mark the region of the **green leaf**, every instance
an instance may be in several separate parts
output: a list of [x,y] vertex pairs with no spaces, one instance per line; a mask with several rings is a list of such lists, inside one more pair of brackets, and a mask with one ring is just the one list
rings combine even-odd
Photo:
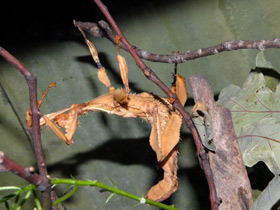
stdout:
[[279,74],[278,72],[273,69],[275,69],[271,63],[271,62],[266,59],[263,51],[262,51],[258,53],[256,57],[256,64],[257,70],[259,70],[263,73],[264,73],[265,80],[267,85],[270,89],[274,90],[277,85],[278,85],[280,81],[279,78]]
[[272,206],[279,200],[280,190],[280,178],[279,176],[275,176],[270,182],[269,184],[262,193],[261,193],[251,209],[249,210],[256,210],[271,209]]
[[12,208],[13,208],[14,210],[17,205],[19,201],[20,197],[22,193],[23,192],[18,191],[16,196],[14,200],[14,203]]
[[271,63],[272,62],[267,61],[264,55],[264,51],[262,51],[258,53],[256,57],[256,66],[260,68],[265,68],[274,69],[274,68]]
[[21,188],[14,186],[3,186],[5,187],[0,187],[0,191],[9,190],[20,190]]
[[231,111],[234,125],[235,131],[239,139],[239,144],[245,165],[250,167],[262,160],[274,174],[280,174],[280,130],[279,117],[280,111],[279,94],[280,96],[279,84],[276,88],[276,91],[274,92],[266,86],[266,83],[263,74],[258,72],[252,72],[247,79],[241,88],[231,85],[222,90],[219,97],[218,104],[225,106]]
[[12,208],[8,202],[9,201],[5,201],[5,206],[7,210],[12,210]]
[[116,189],[117,187],[117,186],[114,182],[111,177],[108,177],[111,182]]
[[16,209],[16,210],[20,210],[21,208],[26,202],[29,198],[31,194],[32,189],[31,191],[30,189],[30,191],[28,191],[22,200],[19,205]]
[[16,195],[17,197],[17,193],[12,193],[10,194],[5,196],[1,198],[0,203],[0,204],[9,200],[10,199],[15,197]]
[[252,189],[252,192],[253,202],[255,202],[259,196],[259,195],[263,192],[257,189]]
[[247,166],[251,167],[257,163],[257,162],[261,161],[265,162],[269,169],[275,174],[279,174],[280,172],[279,168],[280,164],[280,141],[275,140],[277,138],[279,139],[280,124],[276,122],[276,118],[265,118],[261,120],[256,124],[252,125],[247,125],[243,127],[239,135],[239,143],[240,149],[243,154],[243,159]]
[[111,193],[107,199],[106,198],[105,204],[107,204],[111,198],[115,195],[115,193]]
[[42,207],[39,199],[35,189],[32,189],[32,191],[34,199],[35,204],[37,208],[37,210],[42,210]]

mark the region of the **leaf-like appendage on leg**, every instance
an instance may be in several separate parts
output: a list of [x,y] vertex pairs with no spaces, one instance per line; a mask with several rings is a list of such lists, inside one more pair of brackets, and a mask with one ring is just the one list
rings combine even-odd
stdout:
[[78,116],[81,111],[79,105],[75,104],[77,105],[74,105],[72,110],[69,113],[69,120],[67,122],[66,127],[65,125],[66,131],[66,136],[68,140],[68,143],[66,144],[73,144],[73,136],[75,132],[78,125],[79,125]]
[[112,87],[111,84],[105,69],[106,68],[102,67],[98,69],[98,78],[107,88],[108,86],[109,91],[113,91],[114,89],[113,85]]
[[150,145],[155,152],[156,152],[157,158],[158,161],[162,159],[161,144],[161,124],[158,112],[157,107],[155,107],[153,113],[153,119],[152,128],[150,136]]
[[113,91],[115,87],[111,86],[110,81],[106,73],[105,69],[100,62],[99,55],[98,57],[98,52],[95,47],[93,43],[90,41],[89,41],[84,32],[79,26],[77,26],[80,31],[82,34],[85,40],[86,44],[87,44],[93,58],[98,67],[98,77],[101,82],[107,87],[108,87],[109,91]]
[[90,51],[92,55],[93,59],[98,66],[101,65],[100,62],[98,54],[98,52],[95,47],[93,43],[90,41],[89,41],[84,32],[78,25],[77,27],[82,34],[85,40],[86,45],[87,44]]
[[185,102],[187,101],[188,95],[187,89],[186,86],[185,79],[181,76],[179,74],[175,74],[177,75],[174,75],[174,81],[172,85],[172,92],[176,93],[177,96],[182,105],[184,106]]
[[148,192],[145,197],[152,200],[159,202],[160,202],[168,198],[176,191],[178,187],[177,176],[177,148],[175,147],[171,152],[164,163],[163,164],[162,168],[164,171],[164,178],[157,184],[152,187]]
[[172,112],[168,121],[164,129],[163,135],[162,136],[161,145],[162,159],[158,161],[164,161],[164,160],[169,154],[172,150],[178,143],[180,138],[180,130],[182,122],[182,119],[180,115],[174,112]]
[[121,38],[119,37],[121,36],[116,35],[117,54],[117,59],[119,63],[119,67],[121,75],[122,80],[125,87],[126,92],[128,93],[130,89],[129,90],[128,76],[127,78],[128,70],[125,58],[124,57],[120,55],[119,42]]
[[130,88],[129,90],[128,76],[127,78],[128,70],[125,58],[123,56],[119,55],[117,55],[117,59],[119,63],[120,73],[121,71],[121,77],[126,91],[129,92]]

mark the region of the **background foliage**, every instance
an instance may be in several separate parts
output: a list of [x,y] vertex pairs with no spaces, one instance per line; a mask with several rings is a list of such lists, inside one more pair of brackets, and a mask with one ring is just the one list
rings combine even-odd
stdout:
[[[54,1],[45,2],[17,2],[16,5],[9,3],[5,8],[7,15],[1,25],[1,45],[11,52],[32,72],[38,76],[38,91],[40,95],[51,82],[56,81],[57,87],[51,90],[40,110],[44,113],[54,112],[75,103],[85,102],[106,92],[106,88],[98,81],[94,63],[80,33],[72,24],[73,19],[84,21],[96,21],[103,18],[92,1],[86,1],[82,3],[70,2],[61,5]],[[161,54],[170,54],[174,51],[184,52],[214,45],[226,40],[240,39],[245,40],[269,39],[279,37],[280,31],[278,26],[280,1],[274,0],[263,1],[259,0],[235,1],[224,0],[198,1],[182,1],[137,1],[105,2],[130,42],[142,49]],[[149,188],[161,178],[161,171],[157,170],[155,154],[149,146],[148,139],[151,126],[136,119],[125,119],[100,113],[92,113],[81,118],[81,125],[74,137],[75,144],[68,147],[54,135],[50,129],[43,128],[43,143],[48,167],[52,177],[70,177],[71,173],[76,179],[96,179],[104,183],[110,183],[109,176],[119,188],[140,195],[139,189],[144,195]],[[21,75],[7,63],[0,59],[0,79],[1,89],[0,112],[0,147],[6,155],[25,166],[35,165],[32,147],[26,131],[25,112],[29,107],[27,86]],[[202,74],[209,79],[216,94],[223,88],[229,84],[241,86],[251,70],[256,68],[256,50],[240,50],[199,59],[179,65],[179,73],[186,78],[191,75]],[[205,209],[209,207],[207,186],[202,170],[198,167],[192,141],[185,126],[183,126],[179,160],[179,189],[166,203],[176,204],[179,209]],[[136,202],[116,195],[104,206],[109,193],[101,193],[96,188],[81,188],[73,198],[63,204],[68,209],[87,208],[94,209],[156,209],[150,206],[136,206]],[[115,47],[105,39],[90,38],[98,49],[103,64],[106,68],[113,84],[119,88],[121,84],[117,63]],[[165,96],[155,85],[146,80],[127,53],[121,52],[127,59],[129,70],[129,77],[131,89],[136,92],[146,91]],[[174,65],[146,62],[166,84],[171,84],[171,75]],[[263,53],[274,67],[274,71],[265,71],[265,76],[279,79],[279,50],[268,50]],[[25,181],[12,174],[0,174],[0,185],[25,185]],[[268,184],[264,176],[270,176],[266,166],[260,165],[257,178],[266,181],[259,186],[261,190]],[[189,111],[193,104],[191,95],[186,105]],[[65,188],[57,188],[58,196],[64,192]]]

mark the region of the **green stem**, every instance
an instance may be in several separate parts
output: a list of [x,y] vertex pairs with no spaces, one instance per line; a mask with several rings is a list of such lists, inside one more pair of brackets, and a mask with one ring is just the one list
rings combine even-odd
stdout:
[[[159,207],[163,209],[170,210],[180,210],[174,206],[171,206],[154,201],[149,199],[145,199],[142,197],[137,196],[119,189],[115,187],[112,187],[108,185],[102,183],[96,180],[90,181],[85,181],[70,179],[52,179],[51,182],[51,184],[70,184],[76,186],[92,186],[104,189],[116,194],[118,194],[138,201],[142,203],[144,200],[146,205],[147,204],[148,204]],[[75,189],[74,190],[70,192],[71,194],[69,197],[73,194],[73,192]],[[56,206],[58,203],[60,202],[56,202]],[[65,196],[61,198],[61,199],[65,197],[66,195]]]
[[78,190],[78,186],[76,185],[74,185],[74,189],[73,190],[62,197],[58,199],[52,203],[52,206],[55,206],[67,199],[71,197],[73,194],[74,196],[74,193]]

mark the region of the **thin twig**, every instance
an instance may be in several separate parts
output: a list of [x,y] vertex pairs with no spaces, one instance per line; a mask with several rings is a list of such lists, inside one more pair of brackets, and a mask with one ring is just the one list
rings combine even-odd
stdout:
[[[192,60],[199,58],[218,54],[219,53],[229,51],[244,49],[251,49],[264,50],[270,48],[280,48],[280,39],[272,39],[268,40],[255,40],[249,41],[237,40],[225,41],[217,45],[205,48],[202,48],[192,51],[189,50],[183,53],[179,53],[168,55],[159,54],[155,54],[145,50],[142,50],[134,46],[135,50],[140,58],[151,61],[155,62],[170,63],[183,63],[187,61]],[[115,35],[110,28],[107,22],[101,20],[96,23],[86,22],[74,21],[74,24],[84,30],[85,30],[92,35],[96,37],[104,37],[108,39],[115,44]],[[128,52],[128,50],[125,45],[120,44],[120,47]]]
[[194,139],[196,145],[197,151],[197,155],[199,159],[200,164],[206,175],[210,191],[210,195],[211,209],[218,209],[218,205],[219,201],[216,193],[215,186],[212,173],[207,156],[207,155],[203,146],[200,138],[188,112],[186,112],[184,108],[180,102],[177,97],[157,76],[150,68],[148,68],[138,55],[135,47],[131,46],[130,44],[123,34],[110,14],[106,6],[99,0],[93,0],[98,6],[113,28],[118,36],[119,36],[121,41],[132,56],[136,62],[139,67],[147,78],[152,81],[161,88],[172,101],[174,101],[173,106],[176,110],[178,110],[184,119],[185,123],[190,130]]
[[26,81],[29,88],[29,93],[30,107],[32,115],[32,128],[29,130],[31,134],[34,146],[35,153],[38,167],[40,175],[44,177],[48,180],[48,184],[46,188],[42,193],[42,205],[44,209],[51,209],[51,202],[50,189],[51,185],[46,166],[45,159],[42,148],[40,129],[40,123],[39,125],[40,116],[38,107],[37,96],[37,80],[36,75],[30,73],[26,67],[12,55],[10,53],[0,46],[0,55],[7,61],[17,69],[24,77]]

